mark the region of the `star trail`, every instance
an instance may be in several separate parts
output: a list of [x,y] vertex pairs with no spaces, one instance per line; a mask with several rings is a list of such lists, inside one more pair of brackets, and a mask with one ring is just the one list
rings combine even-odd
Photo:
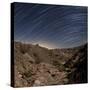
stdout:
[[41,44],[39,45],[44,46],[50,48],[67,48],[79,46],[84,44],[87,43],[87,7],[78,6],[74,6],[56,5],[41,4],[25,3],[15,3],[14,6],[14,38],[17,42],[18,41],[35,44]]

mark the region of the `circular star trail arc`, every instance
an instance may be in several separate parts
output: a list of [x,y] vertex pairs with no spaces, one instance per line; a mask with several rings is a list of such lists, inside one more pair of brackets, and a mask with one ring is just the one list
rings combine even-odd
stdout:
[[17,42],[17,40],[19,41],[31,43],[35,43],[42,44],[42,46],[46,45],[46,47],[48,46],[52,48],[65,48],[79,46],[85,43],[87,43],[87,7],[75,6],[69,6],[57,5],[53,5],[35,4],[17,3],[15,3],[15,7],[14,14],[15,12],[14,19],[14,37]]

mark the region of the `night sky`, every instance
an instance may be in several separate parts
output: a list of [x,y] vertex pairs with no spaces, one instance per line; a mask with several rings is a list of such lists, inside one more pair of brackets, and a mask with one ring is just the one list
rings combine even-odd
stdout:
[[45,47],[50,48],[67,48],[79,46],[86,43],[87,41],[87,7],[73,6],[54,5],[37,4],[14,3],[14,37],[15,41],[17,41],[34,44],[38,44]]

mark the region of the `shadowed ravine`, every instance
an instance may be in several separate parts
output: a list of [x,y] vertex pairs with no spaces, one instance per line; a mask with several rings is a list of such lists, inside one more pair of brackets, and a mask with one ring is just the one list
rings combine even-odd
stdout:
[[77,47],[73,48],[63,49],[49,49],[42,47],[37,44],[36,45],[20,43],[21,42],[14,42],[14,56],[15,74],[15,87],[19,87],[36,86],[54,85],[72,84],[83,83],[87,83],[87,44]]

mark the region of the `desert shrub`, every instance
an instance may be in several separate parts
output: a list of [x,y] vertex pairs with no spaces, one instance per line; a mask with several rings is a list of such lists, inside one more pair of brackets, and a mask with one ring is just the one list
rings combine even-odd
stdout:
[[28,78],[29,77],[33,76],[32,75],[32,72],[30,71],[23,73],[23,76]]
[[55,66],[61,71],[65,70],[65,69],[64,65],[60,64],[56,59],[54,62],[53,60],[53,65]]
[[35,57],[37,57],[39,56],[35,53],[33,53],[34,58]]
[[38,64],[41,62],[41,61],[37,53],[34,52],[33,55],[35,59],[35,63]]
[[29,46],[24,44],[22,45],[21,43],[20,48],[20,52],[24,54],[29,51]]

